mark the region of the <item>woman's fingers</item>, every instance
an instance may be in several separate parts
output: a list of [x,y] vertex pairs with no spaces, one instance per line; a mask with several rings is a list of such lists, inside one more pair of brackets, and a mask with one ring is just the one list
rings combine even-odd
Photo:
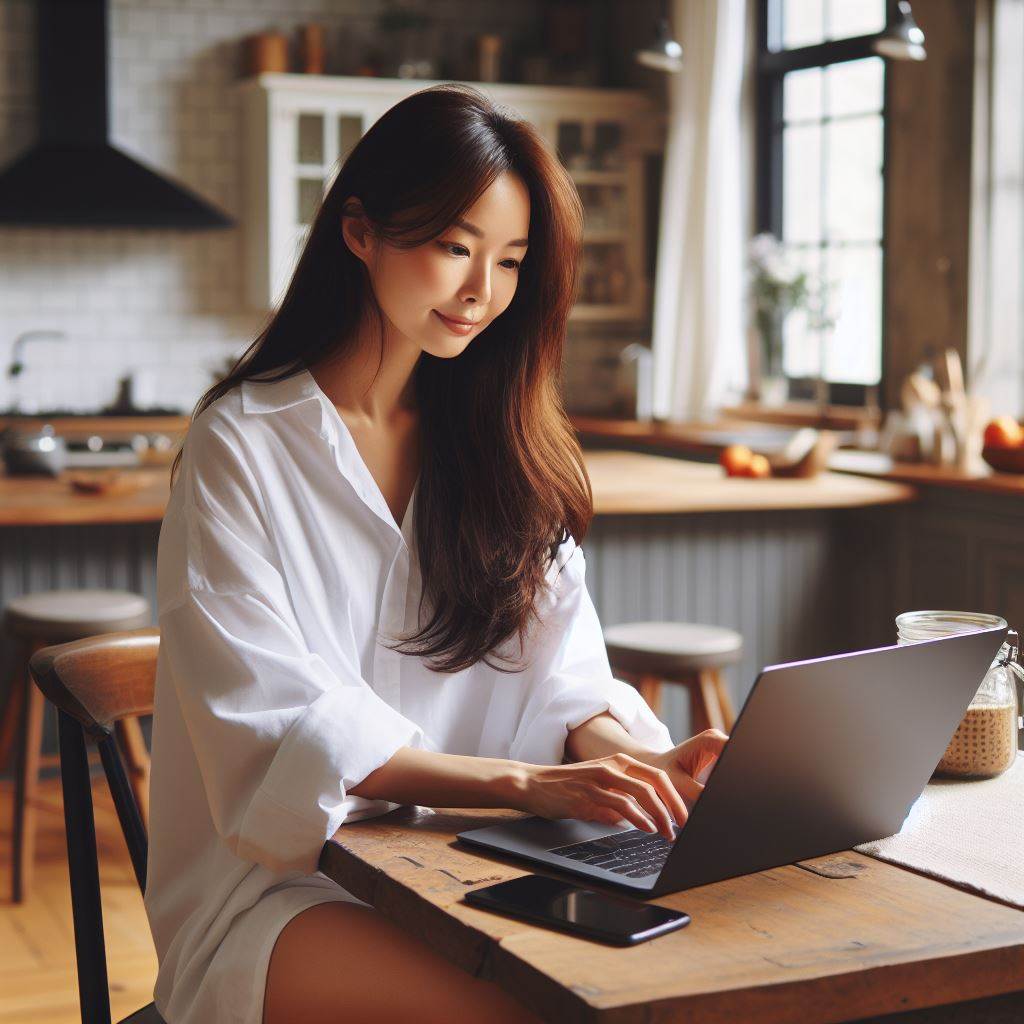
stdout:
[[609,788],[623,791],[631,795],[640,805],[648,817],[652,819],[658,831],[669,841],[674,840],[673,817],[654,785],[642,779],[634,777],[610,764],[605,765],[605,785]]
[[664,770],[636,759],[628,755],[621,755],[628,758],[629,762],[626,768],[627,772],[647,779],[655,788],[677,824],[681,826],[685,823],[688,817],[688,810],[684,801],[680,795],[669,774]]
[[624,819],[643,831],[652,832],[657,831],[657,827],[654,821],[647,815],[634,798],[625,793],[607,789],[599,789],[594,799],[598,805],[612,808],[620,818]]
[[692,806],[703,792],[703,785],[694,780],[682,767],[674,766],[669,774],[673,784],[682,799]]

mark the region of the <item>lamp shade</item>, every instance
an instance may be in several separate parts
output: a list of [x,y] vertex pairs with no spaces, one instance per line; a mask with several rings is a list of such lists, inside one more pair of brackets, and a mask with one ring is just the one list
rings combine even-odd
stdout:
[[899,0],[896,16],[878,36],[872,44],[873,51],[882,56],[893,59],[922,61],[927,57],[924,45],[925,37],[923,32],[918,26],[913,16],[909,0]]
[[658,21],[655,40],[648,47],[636,51],[635,58],[640,64],[674,74],[682,69],[682,46],[671,37],[668,19],[663,18]]

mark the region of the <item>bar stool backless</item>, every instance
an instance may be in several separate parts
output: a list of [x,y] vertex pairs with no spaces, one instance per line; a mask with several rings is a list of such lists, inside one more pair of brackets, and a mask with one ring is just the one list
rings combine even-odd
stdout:
[[[13,823],[12,902],[22,903],[30,891],[34,862],[36,823],[36,801],[40,767],[59,761],[54,755],[44,757],[41,752],[45,699],[29,679],[28,664],[34,652],[46,646],[106,633],[134,629],[151,623],[150,606],[144,597],[123,590],[85,589],[27,593],[8,602],[3,621],[8,638],[16,645],[15,667],[0,729],[0,769],[8,763],[12,748],[16,747],[15,790]],[[117,722],[117,735],[128,760],[132,783],[145,821],[148,817],[148,782],[149,760],[138,719],[133,717]]]
[[689,690],[692,733],[697,733],[709,727],[729,733],[736,719],[732,701],[721,675],[721,668],[739,661],[742,650],[742,637],[736,631],[722,627],[680,622],[648,621],[619,624],[605,628],[604,636],[613,673],[636,686],[655,714],[660,714],[662,683],[682,685]]

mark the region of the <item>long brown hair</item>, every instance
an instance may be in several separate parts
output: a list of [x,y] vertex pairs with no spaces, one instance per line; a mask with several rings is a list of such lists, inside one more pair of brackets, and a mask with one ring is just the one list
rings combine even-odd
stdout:
[[538,592],[561,544],[571,536],[581,543],[593,514],[592,493],[579,445],[562,405],[558,384],[567,319],[575,296],[583,220],[581,202],[572,181],[535,128],[469,87],[446,84],[419,91],[391,108],[366,133],[348,156],[324,199],[284,298],[266,327],[226,375],[200,398],[192,417],[246,379],[282,380],[346,349],[365,311],[385,326],[364,265],[347,247],[340,228],[351,198],[358,198],[378,237],[395,247],[412,248],[435,238],[451,227],[503,171],[519,174],[528,188],[531,206],[528,248],[511,305],[457,357],[446,359],[422,353],[414,372],[423,453],[415,510],[417,553],[431,616],[423,628],[392,647],[404,653],[434,658],[434,671],[456,672],[482,660],[500,671],[516,671],[492,662],[487,655],[515,634],[522,652]]

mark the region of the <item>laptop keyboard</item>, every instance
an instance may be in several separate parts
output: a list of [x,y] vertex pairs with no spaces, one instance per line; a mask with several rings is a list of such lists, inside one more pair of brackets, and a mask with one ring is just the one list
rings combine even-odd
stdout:
[[[631,829],[626,831],[553,849],[548,852],[633,878],[641,877],[660,872],[674,844],[657,833],[648,833],[638,829]],[[677,838],[681,831],[678,826],[674,826]]]

